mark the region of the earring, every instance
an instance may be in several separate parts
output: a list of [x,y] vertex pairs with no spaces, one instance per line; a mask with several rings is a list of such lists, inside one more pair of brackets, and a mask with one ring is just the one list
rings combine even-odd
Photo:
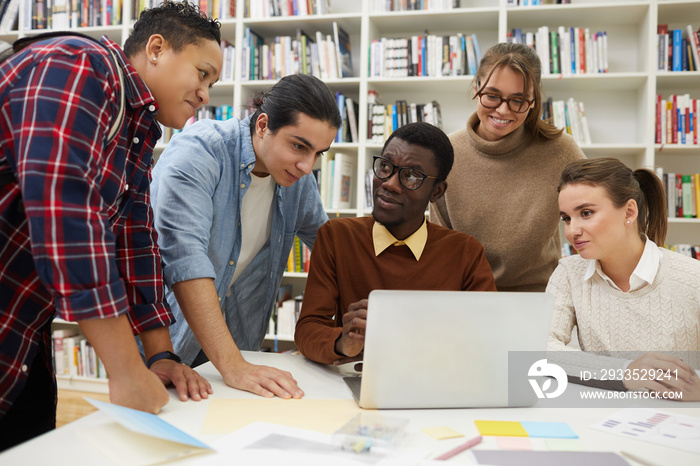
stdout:
[[627,219],[626,224],[630,224],[630,221],[628,220]]
[[156,57],[152,57],[152,61],[156,62],[155,61],[158,59]]

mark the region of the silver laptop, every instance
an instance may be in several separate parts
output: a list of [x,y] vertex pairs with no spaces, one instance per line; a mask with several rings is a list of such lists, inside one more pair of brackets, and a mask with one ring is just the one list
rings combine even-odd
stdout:
[[543,293],[375,290],[369,294],[368,314],[359,402],[360,407],[370,409],[447,408],[532,406],[538,400],[527,379],[529,366],[525,364],[509,364],[509,353],[538,352],[543,355],[546,348],[553,306],[553,296]]

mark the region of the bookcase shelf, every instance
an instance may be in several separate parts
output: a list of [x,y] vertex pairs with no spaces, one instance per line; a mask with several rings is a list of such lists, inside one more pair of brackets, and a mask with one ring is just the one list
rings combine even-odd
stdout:
[[102,379],[74,376],[56,376],[58,389],[79,391],[109,394],[108,379]]
[[[425,34],[426,30],[435,35],[476,34],[482,53],[497,43],[506,40],[507,33],[515,28],[533,32],[542,25],[554,30],[560,26],[590,28],[591,32],[607,31],[609,73],[566,76],[556,75],[542,76],[545,95],[559,101],[571,98],[584,103],[593,143],[581,147],[588,157],[616,156],[634,168],[658,166],[681,173],[697,173],[700,169],[700,146],[655,145],[655,115],[656,95],[689,93],[696,98],[700,98],[700,72],[657,72],[657,24],[668,24],[669,28],[684,29],[689,23],[696,30],[700,25],[700,0],[571,0],[572,4],[529,7],[508,7],[506,0],[459,0],[459,8],[445,11],[393,12],[374,11],[374,0],[355,1],[329,0],[333,14],[283,17],[244,18],[244,1],[236,2],[236,17],[221,20],[222,37],[236,47],[234,81],[216,84],[212,91],[212,105],[233,105],[235,114],[245,107],[255,91],[268,89],[275,81],[243,81],[240,71],[243,38],[246,28],[251,28],[269,42],[277,35],[295,36],[298,28],[313,36],[316,31],[331,35],[334,20],[350,34],[354,77],[326,81],[332,91],[341,92],[359,103],[359,143],[332,145],[329,155],[341,152],[357,157],[352,209],[341,210],[340,216],[363,216],[370,213],[365,206],[364,179],[373,155],[379,154],[382,145],[367,142],[367,91],[376,91],[383,103],[390,104],[399,99],[417,103],[439,102],[442,111],[443,129],[448,133],[463,128],[467,118],[477,107],[471,97],[472,76],[418,77],[394,79],[368,77],[370,41],[384,37],[406,37]],[[78,29],[96,38],[106,34],[119,43],[126,41],[132,22],[131,2],[123,2],[124,25]],[[700,222],[675,218],[670,224],[668,242],[700,242]],[[19,30],[0,35],[0,40],[10,41],[42,31],[21,28],[26,12],[20,12]],[[302,280],[297,277],[285,276],[285,280]],[[328,210],[329,217],[337,212]]]

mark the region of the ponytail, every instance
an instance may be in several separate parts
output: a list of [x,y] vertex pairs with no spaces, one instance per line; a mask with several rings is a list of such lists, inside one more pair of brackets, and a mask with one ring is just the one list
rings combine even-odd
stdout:
[[664,244],[667,231],[667,207],[666,192],[660,179],[655,173],[647,169],[638,169],[634,171],[634,176],[638,183],[643,194],[645,204],[645,208],[638,206],[639,210],[639,215],[638,222],[641,233],[645,233],[648,238],[655,243],[660,246]]

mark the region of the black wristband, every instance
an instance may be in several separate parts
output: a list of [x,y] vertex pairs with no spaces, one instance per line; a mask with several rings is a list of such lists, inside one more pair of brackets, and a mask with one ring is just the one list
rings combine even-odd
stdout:
[[154,355],[148,359],[147,364],[147,368],[150,368],[156,362],[163,359],[169,359],[174,361],[178,363],[182,362],[180,357],[174,353],[170,351],[164,351]]

